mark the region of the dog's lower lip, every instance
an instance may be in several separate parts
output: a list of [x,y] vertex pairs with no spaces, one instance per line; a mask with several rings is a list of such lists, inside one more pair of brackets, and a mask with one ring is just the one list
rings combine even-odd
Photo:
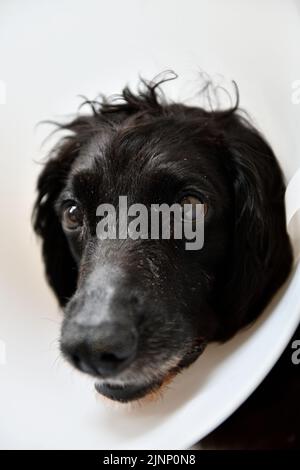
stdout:
[[150,384],[144,384],[140,385],[130,384],[118,385],[99,382],[95,382],[95,388],[97,392],[106,397],[115,401],[123,402],[124,403],[142,398],[149,393],[154,391],[160,387],[161,382],[154,382]]

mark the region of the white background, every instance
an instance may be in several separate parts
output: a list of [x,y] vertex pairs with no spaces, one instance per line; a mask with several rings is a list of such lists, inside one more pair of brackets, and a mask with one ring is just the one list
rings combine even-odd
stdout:
[[[0,338],[6,345],[6,365],[0,364],[0,447],[39,448],[82,447],[86,448],[184,446],[190,445],[224,419],[259,380],[259,373],[229,404],[235,378],[241,380],[231,361],[235,356],[229,351],[246,341],[243,335],[225,349],[214,347],[174,384],[162,402],[128,414],[123,410],[114,410],[94,398],[92,383],[73,371],[58,358],[57,344],[60,316],[54,298],[45,283],[39,249],[29,224],[37,175],[41,167],[37,162],[44,158],[46,147],[41,149],[41,142],[51,129],[36,126],[42,119],[59,118],[75,111],[80,102],[77,95],[82,94],[92,99],[100,92],[107,94],[119,92],[126,83],[136,86],[139,74],[150,79],[162,70],[173,69],[179,74],[179,79],[165,86],[166,93],[173,99],[183,99],[192,102],[199,87],[199,72],[216,73],[236,81],[240,89],[241,105],[247,109],[268,138],[281,161],[288,180],[300,163],[300,105],[292,102],[292,85],[300,78],[300,4],[295,0],[150,0],[105,1],[43,0],[1,0],[0,10],[0,183],[1,234],[0,253]],[[260,378],[287,339],[285,335],[277,352],[270,356],[261,372]],[[202,401],[198,408],[190,408],[185,416],[185,403],[196,403],[199,394]],[[226,359],[231,371],[230,381],[224,372]],[[280,318],[276,327],[281,331],[286,323]],[[287,336],[293,327],[293,321],[287,328]],[[215,396],[212,390],[223,390]],[[180,421],[175,413],[182,412]]]

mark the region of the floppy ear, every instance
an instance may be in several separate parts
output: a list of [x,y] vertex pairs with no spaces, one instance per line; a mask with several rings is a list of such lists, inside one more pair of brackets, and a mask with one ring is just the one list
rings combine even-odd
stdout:
[[56,295],[61,306],[63,306],[72,295],[76,289],[77,277],[77,267],[71,253],[59,219],[54,208],[54,204],[62,188],[71,166],[78,153],[78,144],[74,138],[65,138],[55,150],[54,155],[47,163],[38,180],[37,188],[38,194],[34,207],[33,218],[34,230],[42,239],[42,250],[45,266],[46,275],[49,283]]
[[261,135],[245,120],[236,114],[226,117],[225,132],[224,136],[226,167],[233,185],[234,205],[232,209],[233,215],[232,247],[227,260],[228,265],[227,278],[221,298],[221,308],[226,311],[225,339],[240,328],[255,319],[288,275],[292,262],[292,254],[290,242],[286,230],[284,198],[285,186],[281,170],[272,150]]

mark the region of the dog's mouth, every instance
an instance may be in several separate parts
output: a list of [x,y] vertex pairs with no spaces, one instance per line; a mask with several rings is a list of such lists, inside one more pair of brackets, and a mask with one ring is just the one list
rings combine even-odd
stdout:
[[190,353],[182,359],[177,358],[173,358],[171,368],[169,363],[164,373],[156,377],[153,377],[151,381],[140,381],[134,382],[131,377],[131,381],[124,380],[124,382],[114,382],[109,380],[100,380],[95,383],[95,388],[98,393],[111,400],[125,403],[149,397],[155,398],[159,390],[170,383],[177,374],[184,368],[188,366],[195,361],[195,360],[204,350],[208,342],[202,340],[202,342],[195,345]]
[[105,382],[95,382],[95,388],[97,392],[109,399],[123,403],[125,403],[143,398],[148,395],[157,391],[162,385],[163,381],[156,381],[149,384],[112,384]]

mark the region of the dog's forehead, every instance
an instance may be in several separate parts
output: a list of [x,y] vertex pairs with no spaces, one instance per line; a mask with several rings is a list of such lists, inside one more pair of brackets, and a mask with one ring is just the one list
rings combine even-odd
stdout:
[[171,120],[162,120],[145,125],[127,126],[123,125],[118,129],[103,129],[91,136],[82,149],[70,173],[77,174],[81,171],[97,173],[101,168],[106,172],[110,172],[113,177],[121,173],[134,169],[138,171],[144,170],[148,172],[157,171],[161,167],[165,168],[167,163],[171,168],[177,164],[179,168],[195,168],[195,165],[211,166],[214,159],[213,155],[214,151],[212,144],[210,151],[206,148],[202,148],[201,144],[198,139],[196,144],[193,138],[194,130],[186,123],[179,125]]
[[128,126],[123,126],[118,129],[109,129],[100,131],[92,136],[82,148],[71,170],[70,177],[72,186],[76,192],[81,193],[88,191],[93,195],[109,191],[121,194],[144,192],[144,188],[154,183],[159,188],[160,181],[169,182],[180,179],[192,183],[197,180],[215,180],[218,173],[218,166],[215,145],[209,148],[201,146],[201,139],[197,138],[196,142],[192,137],[195,131],[186,124],[178,126],[172,122],[161,121],[146,125]]

